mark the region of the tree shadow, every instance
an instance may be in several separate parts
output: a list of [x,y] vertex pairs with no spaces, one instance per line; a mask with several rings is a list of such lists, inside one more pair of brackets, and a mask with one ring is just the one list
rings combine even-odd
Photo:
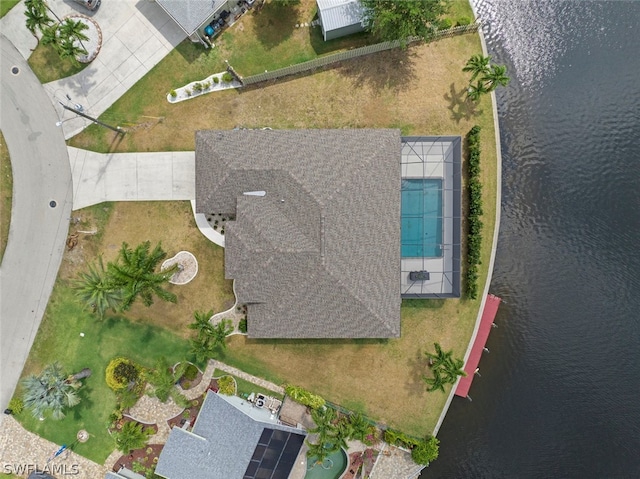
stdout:
[[[321,55],[340,50],[356,48],[375,43],[372,38],[371,34],[367,32],[362,32],[349,35],[345,37],[338,38],[331,40],[325,41],[320,26],[311,26],[309,29],[309,38],[310,44],[316,54]],[[317,13],[313,20],[314,22],[317,18]]]
[[423,380],[427,366],[427,362],[424,355],[420,349],[418,349],[413,357],[408,359],[407,363],[409,374],[408,373],[409,378],[405,384],[406,389],[410,395],[415,396],[422,395],[426,390],[426,384]]
[[444,95],[444,98],[449,104],[447,108],[451,111],[451,118],[458,123],[463,119],[470,120],[471,118],[482,114],[482,110],[477,110],[477,104],[466,97],[467,90],[466,86],[457,91],[455,84],[451,83],[449,92]]
[[338,71],[343,75],[354,79],[354,87],[368,86],[376,90],[389,88],[401,91],[408,89],[416,78],[414,63],[416,56],[410,49],[392,49],[341,62],[338,67]]
[[275,47],[290,37],[293,33],[296,24],[300,22],[298,17],[299,13],[298,5],[286,6],[278,2],[270,2],[265,4],[262,9],[252,11],[255,18],[253,27],[256,38],[260,41],[265,48],[270,49]]
[[79,421],[83,419],[86,419],[86,415],[82,413],[90,414],[96,412],[93,410],[94,406],[94,402],[91,398],[91,396],[93,389],[90,385],[86,384],[87,378],[80,380],[82,381],[82,385],[78,390],[77,394],[81,401],[76,406],[72,408],[73,413],[73,417],[75,421]]

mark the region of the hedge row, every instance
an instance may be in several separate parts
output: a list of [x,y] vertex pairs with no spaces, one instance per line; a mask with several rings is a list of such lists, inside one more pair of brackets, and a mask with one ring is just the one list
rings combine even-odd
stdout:
[[468,298],[477,299],[478,279],[478,266],[481,262],[481,258],[482,232],[483,224],[480,218],[483,214],[482,197],[482,184],[479,178],[480,174],[480,126],[474,126],[470,131],[467,137],[469,154],[468,165],[468,188],[469,196],[467,255],[466,293]]
[[287,385],[285,388],[285,393],[297,402],[298,402],[313,409],[317,409],[323,407],[325,404],[325,400],[321,397],[310,392],[300,387],[291,385]]

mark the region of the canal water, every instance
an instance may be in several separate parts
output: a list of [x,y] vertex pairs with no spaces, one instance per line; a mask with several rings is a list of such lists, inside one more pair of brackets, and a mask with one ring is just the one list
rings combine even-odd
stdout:
[[438,436],[441,441],[440,458],[424,471],[421,478],[640,478],[640,1],[538,0],[472,0],[484,24],[488,48],[495,62],[507,65],[513,82],[497,93],[503,157],[502,221],[491,291],[505,300],[496,317],[500,328],[492,330],[479,372],[470,392],[471,400],[455,398]]

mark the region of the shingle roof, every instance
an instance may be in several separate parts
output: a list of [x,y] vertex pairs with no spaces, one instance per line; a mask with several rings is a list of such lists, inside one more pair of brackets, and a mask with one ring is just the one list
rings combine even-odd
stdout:
[[[397,337],[400,333],[400,158],[401,142],[398,130],[343,130],[237,131],[201,131],[196,133],[196,211],[200,213],[221,213],[235,215],[236,220],[225,225],[225,274],[236,281],[235,287],[239,302],[248,304],[248,333],[251,338],[372,338]],[[266,191],[265,196],[246,196],[247,191]]]
[[211,16],[226,3],[226,0],[155,0],[174,20],[188,35],[192,34]]
[[317,0],[318,10],[321,21],[325,31],[333,30],[360,23],[362,23],[364,16],[364,9],[358,0]]
[[[271,429],[302,437],[306,434],[302,430],[281,425],[261,422],[252,418],[217,394],[209,390],[191,433],[178,427],[172,429],[160,456],[156,469],[156,473],[168,479],[242,479],[265,429]],[[244,407],[251,408],[251,404],[245,403]],[[296,456],[300,450],[299,446],[295,452]]]

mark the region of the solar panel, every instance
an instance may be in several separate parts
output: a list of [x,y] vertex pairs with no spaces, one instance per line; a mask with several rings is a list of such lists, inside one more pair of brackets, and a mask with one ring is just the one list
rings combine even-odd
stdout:
[[262,433],[243,478],[244,479],[287,479],[302,445],[304,440],[303,435],[277,429],[265,428]]

